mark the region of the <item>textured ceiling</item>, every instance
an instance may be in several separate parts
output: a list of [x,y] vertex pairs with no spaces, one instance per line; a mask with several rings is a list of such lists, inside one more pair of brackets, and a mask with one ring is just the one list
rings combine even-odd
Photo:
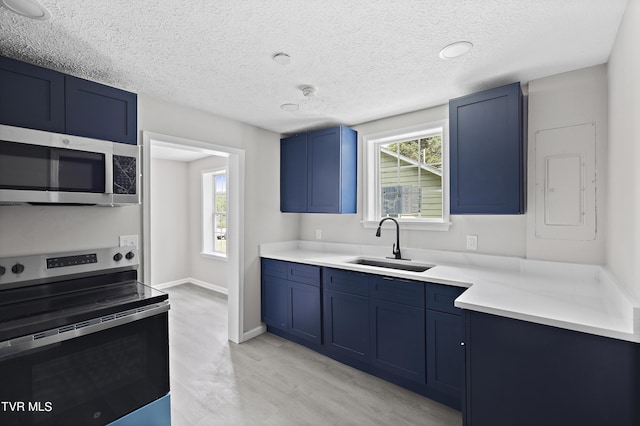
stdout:
[[[450,98],[506,83],[529,80],[607,62],[627,0],[280,0],[106,0],[40,0],[52,15],[49,21],[30,20],[0,7],[0,54],[143,94],[190,106],[281,133],[338,124],[352,125],[446,103]],[[474,43],[471,53],[447,62],[438,58],[440,48],[461,39]],[[288,52],[292,63],[280,66],[271,59],[276,52]],[[299,87],[310,84],[317,88],[317,95],[305,99]],[[300,103],[300,110],[290,113],[279,109],[282,103]]]

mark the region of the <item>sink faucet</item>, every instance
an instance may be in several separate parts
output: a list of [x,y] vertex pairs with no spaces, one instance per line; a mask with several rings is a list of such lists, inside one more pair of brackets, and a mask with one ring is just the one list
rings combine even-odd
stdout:
[[400,232],[399,223],[393,217],[387,217],[382,219],[379,223],[376,233],[376,237],[381,237],[381,226],[386,220],[390,220],[394,222],[396,226],[396,242],[393,246],[392,251],[395,259],[402,259],[400,247]]

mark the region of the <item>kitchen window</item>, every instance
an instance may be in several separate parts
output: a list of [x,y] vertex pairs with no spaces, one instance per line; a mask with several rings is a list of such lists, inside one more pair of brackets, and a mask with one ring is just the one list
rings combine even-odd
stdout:
[[227,168],[202,171],[202,231],[203,247],[202,254],[206,256],[222,257],[227,258],[227,199],[228,178]]
[[446,121],[440,121],[363,137],[365,154],[364,227],[375,227],[383,217],[393,217],[399,221],[404,229],[431,230],[449,230],[448,179],[448,134]]

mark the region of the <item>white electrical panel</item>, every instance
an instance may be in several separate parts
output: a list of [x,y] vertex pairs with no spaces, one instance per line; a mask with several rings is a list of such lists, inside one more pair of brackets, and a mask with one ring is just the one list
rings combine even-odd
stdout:
[[584,241],[596,239],[596,127],[594,123],[580,125],[537,131],[535,142],[536,210],[536,238]]

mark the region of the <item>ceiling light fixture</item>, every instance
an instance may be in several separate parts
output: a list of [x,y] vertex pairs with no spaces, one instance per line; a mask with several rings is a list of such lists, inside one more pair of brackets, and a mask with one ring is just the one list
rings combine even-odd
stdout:
[[298,104],[290,103],[286,103],[281,105],[281,109],[285,111],[296,111],[299,109],[299,105]]
[[281,65],[286,65],[290,63],[291,59],[289,55],[285,53],[279,52],[281,53],[276,53],[272,58],[275,62]]
[[453,43],[446,46],[440,51],[439,56],[442,59],[453,59],[461,56],[469,52],[473,46],[473,44],[469,42],[465,41],[459,41],[454,43]]
[[41,20],[48,20],[50,17],[50,13],[36,0],[0,0],[0,5],[13,12],[32,19]]

